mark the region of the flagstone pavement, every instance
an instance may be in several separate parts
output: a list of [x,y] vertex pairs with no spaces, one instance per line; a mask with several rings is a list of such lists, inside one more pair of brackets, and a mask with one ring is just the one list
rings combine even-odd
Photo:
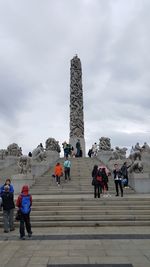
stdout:
[[101,265],[109,267],[113,266],[120,267],[128,266],[139,267],[150,267],[150,227],[131,227],[65,227],[33,228],[33,236],[31,239],[27,238],[24,240],[19,240],[18,227],[14,232],[4,233],[2,227],[0,230],[0,267],[33,267],[62,266],[66,263],[68,267],[73,266],[91,266],[103,266]]

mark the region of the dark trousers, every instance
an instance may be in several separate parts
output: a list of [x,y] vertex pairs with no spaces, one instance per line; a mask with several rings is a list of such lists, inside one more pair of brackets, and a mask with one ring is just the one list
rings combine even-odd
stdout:
[[65,173],[65,180],[69,179],[70,181],[70,168],[67,167],[66,166],[64,171]]
[[100,185],[95,185],[94,188],[94,197],[95,199],[98,195],[98,199],[99,197],[100,199],[101,187]]
[[122,184],[122,180],[115,180],[116,194],[117,195],[119,195],[119,188],[117,187],[120,187],[121,195],[122,197],[123,195],[123,189]]
[[26,214],[22,214],[21,212],[20,228],[20,237],[24,237],[25,235],[25,228],[26,226],[26,230],[28,234],[32,234],[31,228],[30,217],[30,213]]
[[59,185],[60,183],[60,176],[57,176],[56,174],[56,181]]

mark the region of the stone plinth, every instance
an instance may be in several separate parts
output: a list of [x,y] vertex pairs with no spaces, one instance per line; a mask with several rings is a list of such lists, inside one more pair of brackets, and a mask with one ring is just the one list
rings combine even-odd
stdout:
[[59,153],[56,151],[46,151],[46,159],[40,162],[35,161],[37,160],[32,160],[31,169],[31,173],[34,178],[38,177],[42,175],[49,170],[49,169],[54,163],[55,162],[58,160],[59,160]]
[[105,164],[108,165],[109,160],[112,156],[112,151],[108,151],[100,150],[99,152],[98,150],[97,157],[97,158]]
[[148,173],[136,173],[134,172],[129,174],[129,185],[138,193],[150,193],[150,174]]
[[148,152],[142,152],[142,162],[144,169],[145,172],[149,172],[150,174],[150,153]]
[[30,174],[24,175],[26,174],[15,174],[17,175],[12,175],[11,178],[12,183],[14,187],[15,193],[15,194],[19,194],[21,191],[23,185],[28,185],[29,187],[33,185],[35,182],[35,181],[32,175]]
[[5,159],[1,160],[0,161],[0,169],[6,168],[12,165],[17,164],[18,160],[18,157],[14,156],[7,156]]

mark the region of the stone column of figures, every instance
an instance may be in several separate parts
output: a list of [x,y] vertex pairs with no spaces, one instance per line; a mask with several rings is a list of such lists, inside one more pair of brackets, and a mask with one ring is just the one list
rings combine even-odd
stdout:
[[83,154],[85,154],[85,150],[84,133],[84,123],[83,104],[83,99],[82,80],[82,71],[81,62],[77,55],[71,60],[70,77],[70,139],[73,145],[75,146],[75,141],[76,143],[77,139],[80,139],[81,144],[83,152]]
[[71,60],[71,67],[70,72],[71,76],[70,87],[70,137],[79,137],[84,138],[84,127],[83,108],[83,100],[82,81],[82,74],[81,63],[80,59],[76,56]]

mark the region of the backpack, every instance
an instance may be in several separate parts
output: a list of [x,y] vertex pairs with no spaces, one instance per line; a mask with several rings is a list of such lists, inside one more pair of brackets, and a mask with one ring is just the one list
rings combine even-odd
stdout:
[[96,176],[97,181],[102,182],[103,178],[102,177],[102,172],[101,168],[99,168],[97,174],[97,178]]
[[20,209],[23,214],[27,214],[30,213],[31,209],[31,204],[30,195],[25,195],[27,196],[23,195],[22,194],[21,208],[22,209]]

